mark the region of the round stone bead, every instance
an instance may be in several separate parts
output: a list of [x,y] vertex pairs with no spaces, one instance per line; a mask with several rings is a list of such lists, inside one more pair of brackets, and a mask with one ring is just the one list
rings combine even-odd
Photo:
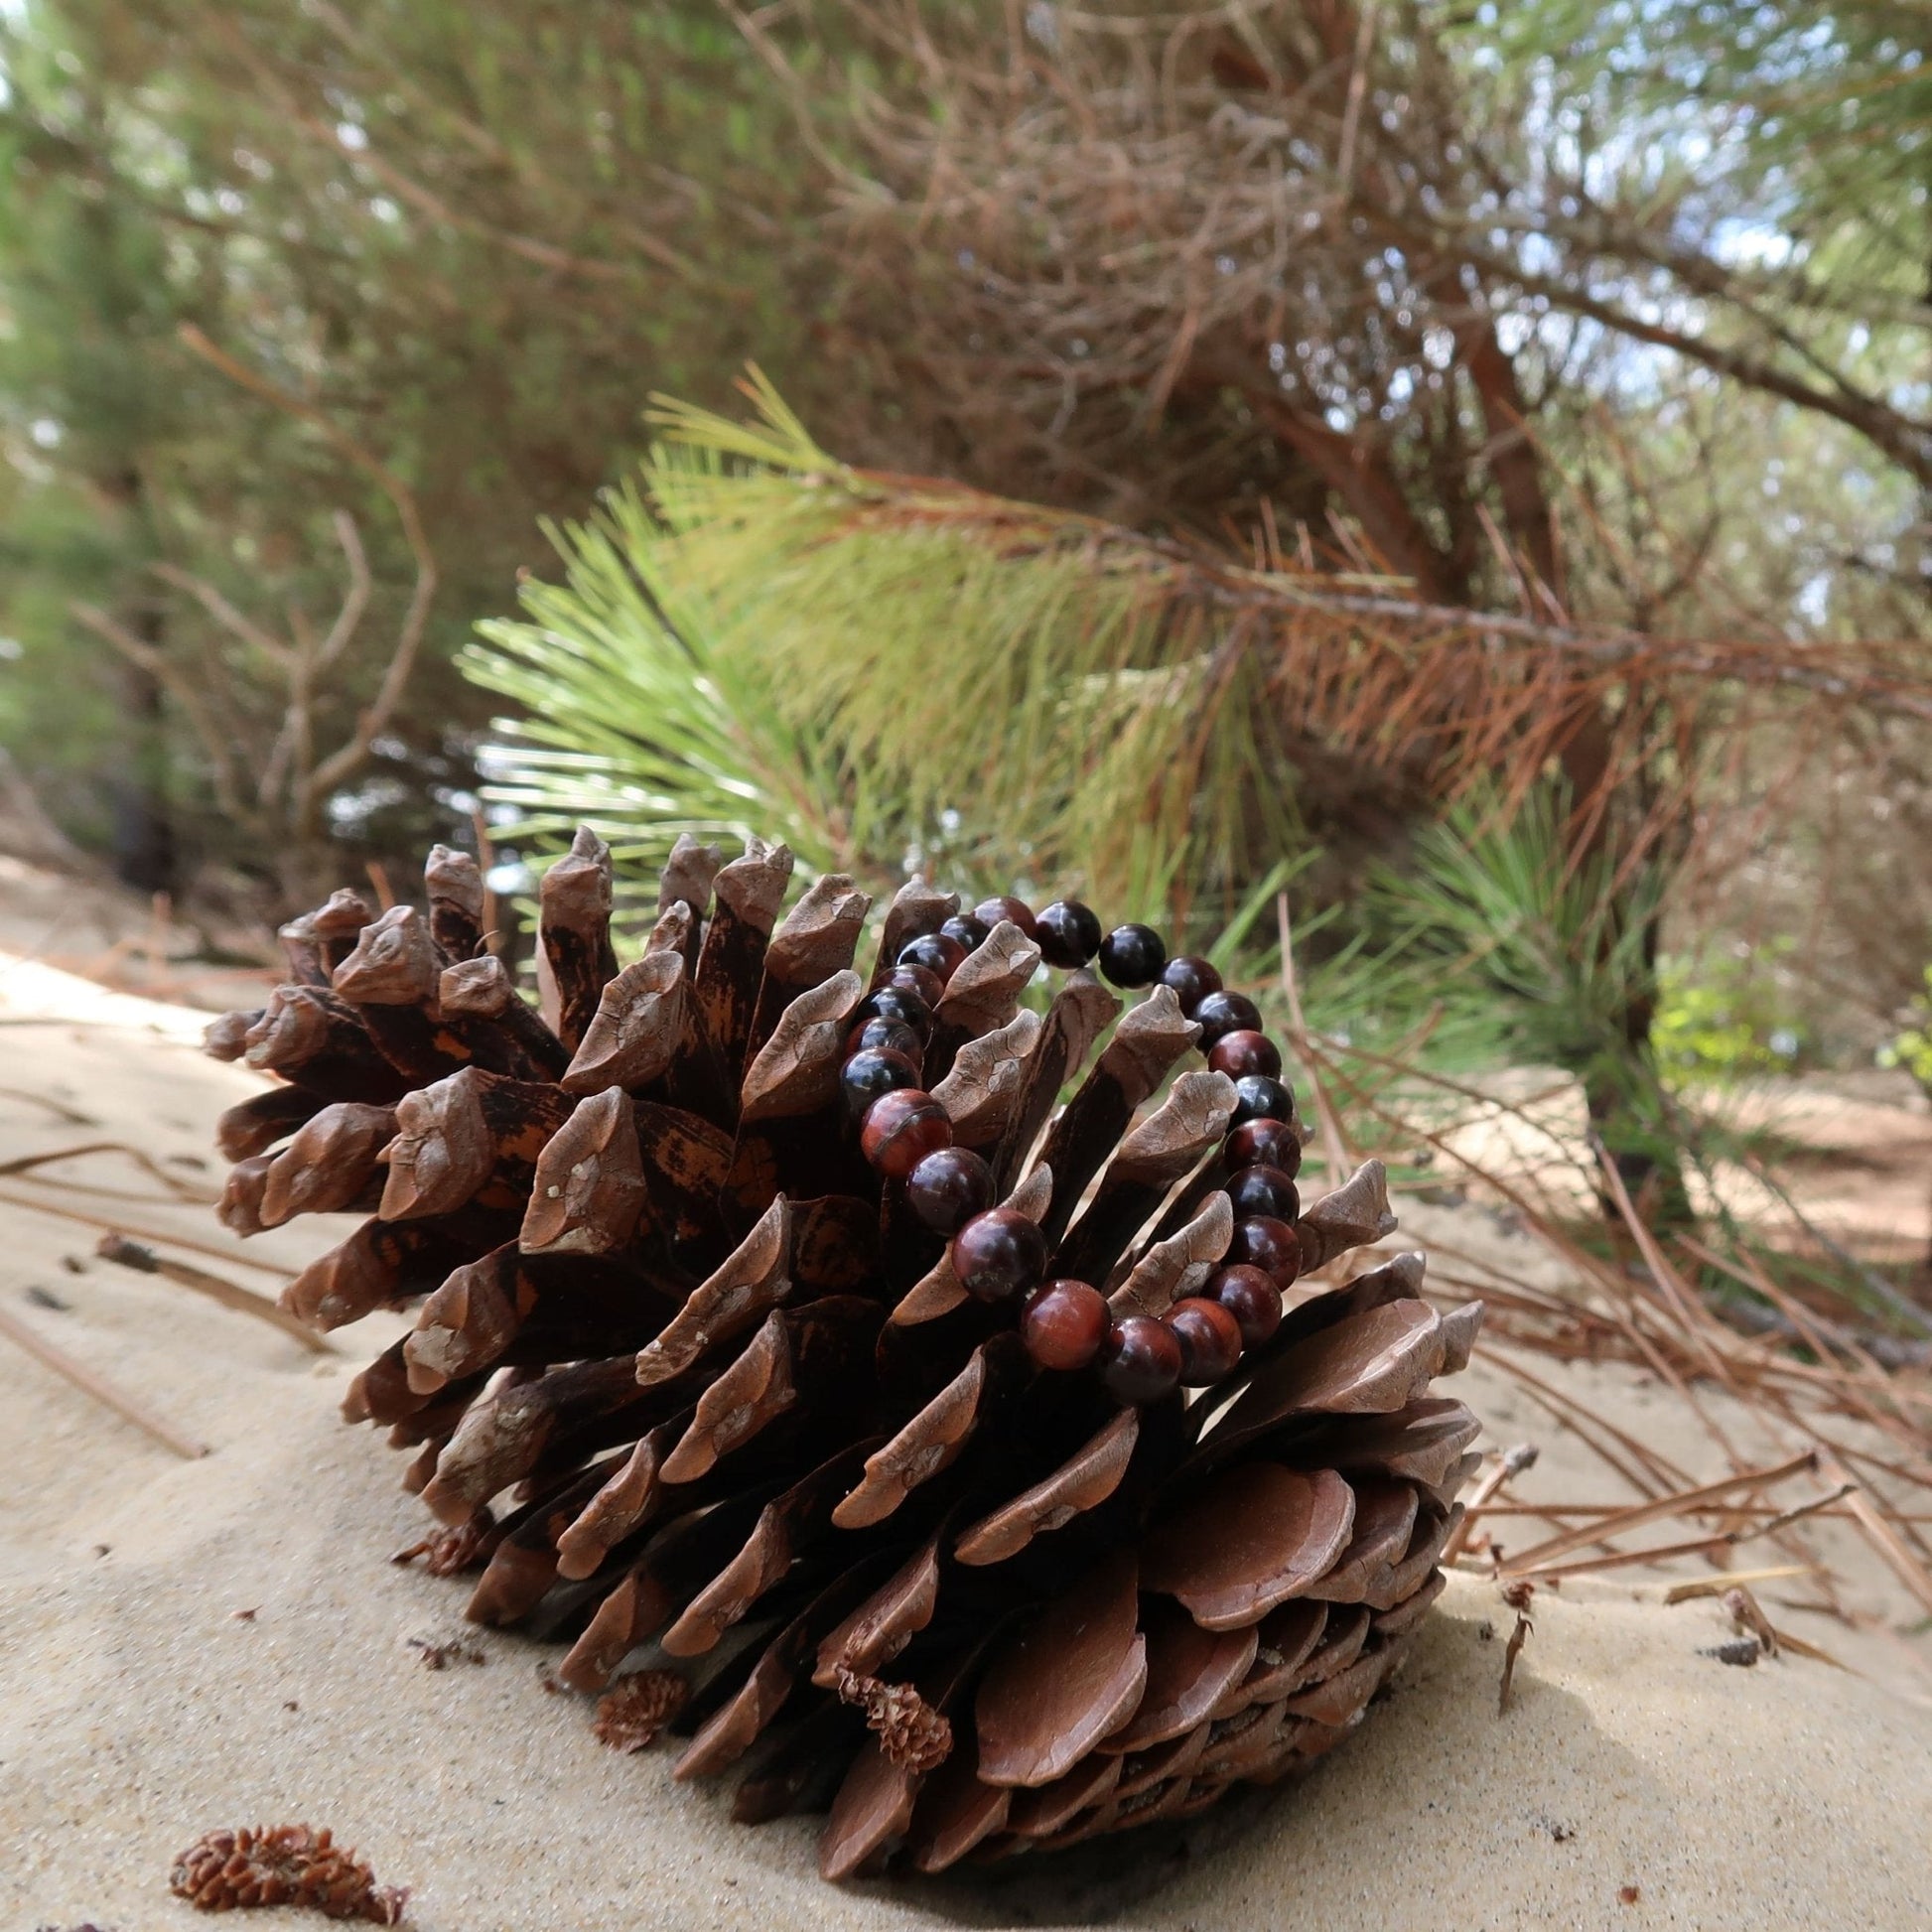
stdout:
[[874,1102],[865,1117],[861,1134],[861,1150],[868,1163],[890,1179],[905,1179],[922,1159],[951,1145],[951,1121],[941,1103],[917,1088],[891,1091]]
[[855,1010],[855,1022],[878,1018],[899,1020],[922,1035],[929,1034],[933,1023],[932,1005],[911,987],[895,985],[889,981],[863,999]]
[[1216,1302],[1201,1298],[1186,1298],[1174,1305],[1164,1319],[1178,1341],[1182,1358],[1181,1383],[1191,1387],[1208,1386],[1225,1378],[1238,1363],[1243,1343],[1242,1331],[1236,1315]]
[[1294,1112],[1294,1099],[1291,1091],[1280,1081],[1260,1074],[1248,1074],[1235,1080],[1236,1103],[1230,1124],[1237,1129],[1253,1120],[1268,1119],[1284,1123],[1292,1122]]
[[998,1304],[1019,1298],[1040,1283],[1048,1256],[1047,1242],[1039,1227],[1017,1209],[997,1206],[975,1216],[960,1228],[953,1241],[951,1255],[955,1275],[968,1293],[981,1300]]
[[1035,936],[1043,960],[1050,966],[1066,970],[1085,966],[1099,950],[1103,935],[1098,916],[1081,901],[1070,899],[1055,901],[1036,914]]
[[1207,1062],[1210,1069],[1237,1080],[1246,1076],[1257,1075],[1273,1078],[1279,1077],[1283,1063],[1279,1048],[1261,1032],[1243,1029],[1222,1035],[1208,1051]]
[[1302,1143],[1292,1123],[1259,1117],[1234,1128],[1225,1139],[1223,1157],[1228,1170],[1235,1172],[1254,1166],[1270,1166],[1292,1178],[1299,1173],[1303,1156]]
[[1101,943],[1098,961],[1101,972],[1114,984],[1126,990],[1153,985],[1166,964],[1166,949],[1160,935],[1147,925],[1130,923],[1115,928]]
[[1238,1170],[1224,1186],[1238,1220],[1265,1215],[1293,1224],[1300,1216],[1299,1191],[1294,1181],[1279,1170],[1260,1165]]
[[1283,1297],[1273,1280],[1258,1268],[1240,1264],[1219,1268],[1202,1287],[1202,1299],[1213,1301],[1236,1318],[1244,1347],[1255,1348],[1272,1337],[1283,1317]]
[[1133,1314],[1111,1326],[1098,1354],[1102,1382],[1123,1404],[1142,1405],[1159,1400],[1178,1386],[1182,1368],[1181,1346],[1175,1334],[1159,1319]]
[[912,964],[896,964],[882,984],[882,990],[891,990],[908,994],[919,1001],[929,1013],[935,1013],[945,991],[945,984],[937,973],[924,966]]
[[966,956],[968,949],[956,939],[938,932],[912,938],[898,953],[896,964],[899,966],[913,965],[925,968],[936,975],[942,987]]
[[936,1233],[950,1237],[972,1218],[992,1206],[997,1185],[990,1166],[979,1154],[955,1146],[925,1155],[911,1170],[906,1182],[906,1200],[920,1221]]
[[983,943],[990,933],[991,927],[975,914],[961,913],[949,917],[939,928],[940,935],[954,940],[969,953]]
[[1271,1216],[1255,1216],[1236,1222],[1225,1258],[1227,1264],[1254,1266],[1269,1276],[1277,1288],[1285,1291],[1298,1277],[1302,1263],[1299,1240],[1291,1224]]
[[1192,1018],[1200,1001],[1209,994],[1221,991],[1223,982],[1219,971],[1205,958],[1183,955],[1168,959],[1160,974],[1160,982],[1174,991],[1184,1017]]
[[859,1020],[848,1035],[845,1045],[847,1057],[869,1048],[878,1048],[900,1053],[917,1064],[923,1054],[924,1042],[920,1033],[902,1020],[881,1016]]
[[973,916],[984,923],[989,929],[1003,920],[1013,923],[1030,939],[1036,938],[1036,923],[1035,913],[1023,899],[1010,896],[999,896],[982,901],[973,908]]
[[844,1064],[840,1073],[840,1085],[848,1117],[855,1124],[864,1120],[874,1103],[889,1092],[918,1087],[921,1076],[917,1064],[905,1055],[874,1046],[853,1054]]
[[1073,1280],[1053,1280],[1041,1286],[1027,1301],[1021,1318],[1020,1333],[1032,1359],[1042,1368],[1065,1371],[1082,1369],[1095,1359],[1109,1331],[1109,1314],[1106,1301],[1091,1285]]
[[1225,990],[1204,995],[1191,1017],[1202,1027],[1199,1044],[1203,1050],[1211,1050],[1226,1035],[1239,1031],[1260,1031],[1261,1016],[1253,1001],[1238,993]]

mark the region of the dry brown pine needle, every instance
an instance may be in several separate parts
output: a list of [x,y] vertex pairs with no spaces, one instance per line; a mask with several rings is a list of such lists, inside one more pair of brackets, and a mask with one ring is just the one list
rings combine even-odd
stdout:
[[912,1685],[888,1684],[876,1678],[847,1671],[840,1672],[837,1691],[844,1703],[864,1707],[869,1727],[880,1735],[882,1752],[896,1764],[918,1771],[931,1771],[951,1753],[953,1737],[949,1720],[930,1707]]
[[595,1735],[609,1747],[632,1753],[646,1748],[689,1700],[689,1686],[675,1672],[648,1669],[623,1678],[600,1700],[594,1725]]
[[338,1919],[359,1919],[382,1925],[400,1924],[408,1894],[406,1888],[377,1888],[370,1867],[332,1842],[330,1830],[315,1831],[306,1825],[212,1831],[177,1857],[171,1875],[171,1890],[204,1911],[217,1911],[292,1903],[308,1906]]
[[1499,1716],[1507,1712],[1517,1660],[1533,1629],[1533,1623],[1527,1612],[1534,1593],[1534,1584],[1519,1580],[1504,1586],[1502,1592],[1505,1601],[1516,1613],[1515,1624],[1507,1644],[1499,1694]]

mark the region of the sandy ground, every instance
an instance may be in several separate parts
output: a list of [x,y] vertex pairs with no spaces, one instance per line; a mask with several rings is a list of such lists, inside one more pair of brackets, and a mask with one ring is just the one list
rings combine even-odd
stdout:
[[[1493,1583],[1457,1576],[1391,1698],[1302,1787],[1258,1795],[1182,1831],[936,1884],[829,1887],[816,1876],[811,1820],[734,1828],[717,1793],[672,1784],[664,1750],[621,1758],[593,1741],[582,1702],[543,1690],[547,1651],[499,1631],[474,1636],[487,1662],[428,1672],[409,1640],[455,1634],[465,1589],[383,1561],[421,1531],[421,1509],[395,1487],[400,1459],[335,1418],[344,1383],[386,1334],[350,1333],[329,1357],[169,1284],[92,1261],[92,1230],[17,1204],[23,1183],[1,1179],[0,1306],[141,1396],[213,1452],[194,1462],[170,1454],[0,1340],[0,1927],[165,1928],[199,1921],[166,1893],[170,1856],[213,1825],[326,1823],[413,1894],[410,1922],[426,1932],[550,1932],[550,1928],[881,1927],[1100,1923],[1178,1928],[1910,1927],[1932,1922],[1932,1720],[1909,1609],[1882,1569],[1853,1564],[1852,1596],[1868,1627],[1850,1632],[1766,1588],[1773,1619],[1834,1649],[1855,1671],[1788,1656],[1740,1670],[1711,1657],[1729,1625],[1712,1600],[1666,1607],[1655,1578],[1540,1590],[1510,1712],[1496,1713],[1507,1611]],[[49,1148],[131,1140],[185,1180],[212,1185],[207,1125],[253,1077],[198,1057],[199,1019],[0,960],[0,1162]],[[150,1179],[110,1153],[76,1158],[50,1173],[145,1198],[38,1194],[285,1265],[335,1237],[320,1225],[234,1247],[198,1206],[168,1204]],[[1524,1496],[1621,1499],[1612,1480],[1493,1368],[1476,1367],[1460,1385],[1499,1442],[1538,1440],[1545,1458],[1517,1487]],[[1708,1440],[1674,1395],[1628,1370],[1535,1365],[1694,1470],[1712,1469]],[[1532,1249],[1476,1209],[1418,1208],[1410,1232],[1532,1266]],[[227,1261],[224,1272],[269,1290],[274,1278]]]

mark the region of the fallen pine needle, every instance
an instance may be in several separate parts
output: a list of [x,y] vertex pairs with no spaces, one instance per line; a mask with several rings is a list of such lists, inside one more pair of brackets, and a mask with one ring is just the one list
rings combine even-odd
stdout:
[[166,1257],[116,1231],[101,1235],[95,1251],[99,1257],[138,1272],[153,1274],[214,1300],[222,1306],[273,1325],[292,1336],[311,1352],[326,1355],[337,1351],[313,1328],[266,1298],[210,1272]]
[[1733,1572],[1673,1586],[1667,1591],[1663,1600],[1666,1605],[1674,1605],[1687,1600],[1723,1594],[1734,1586],[1755,1584],[1822,1572],[1824,1565],[1790,1565],[1743,1572]]
[[1534,1585],[1523,1580],[1504,1586],[1503,1594],[1505,1602],[1516,1611],[1516,1621],[1506,1647],[1499,1693],[1498,1716],[1506,1715],[1511,1694],[1516,1663],[1533,1629],[1533,1623],[1527,1612],[1534,1593]]
[[6,1309],[0,1307],[0,1333],[59,1375],[185,1459],[198,1459],[209,1453],[209,1447],[188,1437],[99,1374],[48,1340]]

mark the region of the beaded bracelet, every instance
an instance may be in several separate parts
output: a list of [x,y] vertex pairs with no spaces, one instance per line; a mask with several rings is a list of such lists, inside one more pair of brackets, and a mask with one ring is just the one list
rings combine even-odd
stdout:
[[[1208,1387],[1232,1373],[1244,1349],[1265,1343],[1283,1319],[1283,1294],[1300,1272],[1298,1173],[1303,1153],[1279,1050],[1261,1030],[1260,1012],[1246,996],[1224,990],[1218,970],[1199,956],[1168,957],[1161,936],[1144,924],[1125,924],[1104,935],[1093,910],[1076,900],[1055,901],[1036,914],[1018,898],[998,897],[905,943],[888,977],[861,1003],[847,1041],[840,1085],[865,1158],[889,1181],[902,1184],[909,1207],[928,1228],[950,1238],[952,1267],[963,1290],[985,1303],[1018,1306],[1020,1332],[1033,1362],[1044,1369],[1073,1372],[1096,1366],[1105,1386],[1125,1404],[1154,1403],[1179,1386]],[[994,1205],[994,1172],[981,1155],[952,1145],[952,1124],[942,1103],[919,1086],[925,1039],[951,974],[1003,919],[1035,941],[1046,964],[1069,971],[1094,961],[1113,984],[1129,991],[1162,983],[1173,991],[1184,1017],[1197,1022],[1208,1066],[1233,1080],[1237,1098],[1222,1148],[1235,1223],[1226,1257],[1196,1295],[1182,1300],[1160,1318],[1132,1314],[1115,1320],[1098,1287],[1075,1280],[1044,1280],[1050,1252],[1042,1229],[1016,1208]]]

